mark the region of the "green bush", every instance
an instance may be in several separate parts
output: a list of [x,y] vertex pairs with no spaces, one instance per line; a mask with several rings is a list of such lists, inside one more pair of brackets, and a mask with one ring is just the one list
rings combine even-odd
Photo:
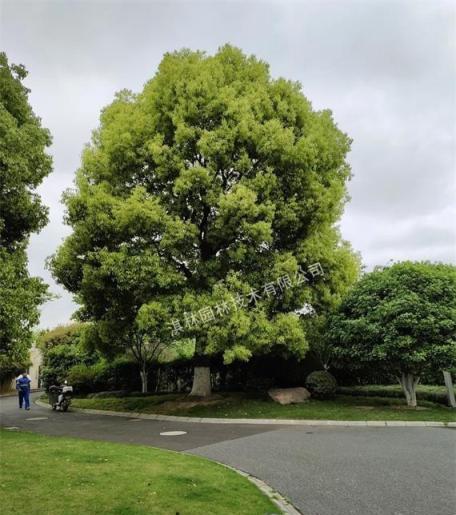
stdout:
[[[102,359],[92,364],[78,363],[69,370],[67,380],[74,388],[76,394],[84,394],[105,391],[115,390],[138,391],[141,387],[138,364],[127,357],[121,356],[109,362],[104,359]],[[155,376],[154,372],[149,370],[150,383],[152,383]],[[149,388],[153,388],[154,384],[149,384]]]
[[85,365],[90,366],[99,360],[98,353],[87,351],[83,346],[80,339],[82,328],[82,324],[73,324],[66,326],[59,326],[50,331],[42,332],[38,339],[38,344],[42,351],[43,355],[43,362],[40,374],[41,382],[46,389],[53,384],[59,384],[68,378],[69,369],[77,365]]
[[85,394],[99,390],[105,389],[107,384],[107,366],[104,361],[100,361],[92,365],[78,364],[74,366],[69,370],[67,379],[69,384],[73,387],[76,394]]
[[313,397],[320,399],[329,399],[334,397],[337,389],[337,384],[336,380],[329,372],[322,370],[318,371],[315,371],[308,375],[306,381],[306,386],[311,393]]
[[75,365],[81,363],[83,357],[78,347],[77,346],[61,344],[46,350],[44,353],[43,365],[41,373],[41,380],[43,385],[47,388],[53,384],[58,384],[65,380],[69,369]]

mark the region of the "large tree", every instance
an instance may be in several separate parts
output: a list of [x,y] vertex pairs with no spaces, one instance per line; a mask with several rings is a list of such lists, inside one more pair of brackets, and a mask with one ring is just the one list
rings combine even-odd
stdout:
[[30,277],[27,270],[27,259],[25,251],[21,249],[10,252],[0,248],[0,383],[7,380],[21,368],[29,364],[29,352],[33,342],[33,329],[39,320],[39,306],[46,298],[47,288],[39,278]]
[[343,208],[350,171],[345,159],[351,140],[337,128],[329,111],[314,111],[296,82],[271,78],[267,64],[227,44],[213,56],[185,50],[165,55],[156,74],[138,95],[123,90],[102,113],[100,123],[84,153],[75,188],[66,194],[67,220],[74,230],[51,261],[54,277],[75,294],[82,305],[80,319],[94,321],[106,346],[114,348],[136,323],[140,310],[151,302],[162,303],[167,309],[165,322],[177,337],[195,337],[197,363],[192,394],[207,395],[210,391],[210,378],[205,355],[222,352],[226,361],[249,358],[254,353],[276,348],[303,356],[308,348],[304,326],[294,311],[309,303],[319,313],[338,303],[345,289],[357,277],[358,261],[335,227]]
[[28,100],[29,90],[22,84],[27,75],[26,69],[21,65],[9,64],[5,53],[0,53],[0,247],[10,249],[22,246],[30,234],[39,230],[47,223],[47,208],[42,205],[40,197],[35,190],[46,176],[51,172],[52,160],[45,150],[51,143],[50,131],[41,127],[40,119],[34,114]]
[[346,297],[331,320],[328,333],[334,359],[342,366],[350,368],[369,367],[394,373],[402,387],[409,406],[416,407],[416,386],[425,370],[433,372],[456,366],[456,267],[451,265],[407,262],[403,262],[379,269],[365,275]]
[[28,101],[28,90],[22,83],[27,74],[24,66],[9,64],[5,54],[0,52],[0,301],[0,379],[4,380],[19,367],[27,363],[32,339],[32,327],[38,320],[38,305],[46,299],[46,287],[40,279],[29,277],[27,269],[26,247],[29,235],[43,227],[47,220],[47,212],[35,190],[45,176],[51,172],[51,159],[44,149],[52,143],[49,132],[41,126],[40,120],[33,112]]

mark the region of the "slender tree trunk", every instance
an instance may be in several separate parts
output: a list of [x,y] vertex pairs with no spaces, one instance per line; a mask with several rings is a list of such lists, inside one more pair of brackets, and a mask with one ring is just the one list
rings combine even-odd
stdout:
[[160,391],[161,374],[161,370],[160,367],[158,367],[157,372],[157,377],[156,381],[155,390],[156,393]]
[[415,376],[411,373],[407,373],[403,372],[399,380],[405,395],[408,407],[417,407],[416,392],[416,386],[419,381],[419,377]]
[[194,369],[193,384],[190,396],[206,397],[211,395],[211,387],[210,366],[195,366]]
[[448,403],[450,407],[455,408],[456,408],[456,403],[451,373],[448,371],[443,371],[443,374],[445,383],[447,390]]
[[147,393],[148,391],[148,374],[146,365],[144,364],[141,369],[140,373],[142,388],[142,393]]

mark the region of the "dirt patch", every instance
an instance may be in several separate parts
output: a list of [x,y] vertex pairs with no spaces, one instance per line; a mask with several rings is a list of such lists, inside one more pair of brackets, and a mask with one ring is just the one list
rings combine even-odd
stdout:
[[189,397],[186,399],[181,399],[173,401],[166,401],[160,405],[160,410],[165,412],[169,412],[179,410],[188,410],[195,407],[200,406],[213,406],[225,400],[222,396],[215,395],[207,398],[201,398]]

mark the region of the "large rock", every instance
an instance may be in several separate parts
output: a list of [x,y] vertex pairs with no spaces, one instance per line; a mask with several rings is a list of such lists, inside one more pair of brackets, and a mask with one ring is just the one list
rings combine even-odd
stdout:
[[295,388],[271,389],[268,392],[269,396],[276,402],[282,405],[305,402],[310,399],[311,394],[306,388],[302,387],[297,387]]

